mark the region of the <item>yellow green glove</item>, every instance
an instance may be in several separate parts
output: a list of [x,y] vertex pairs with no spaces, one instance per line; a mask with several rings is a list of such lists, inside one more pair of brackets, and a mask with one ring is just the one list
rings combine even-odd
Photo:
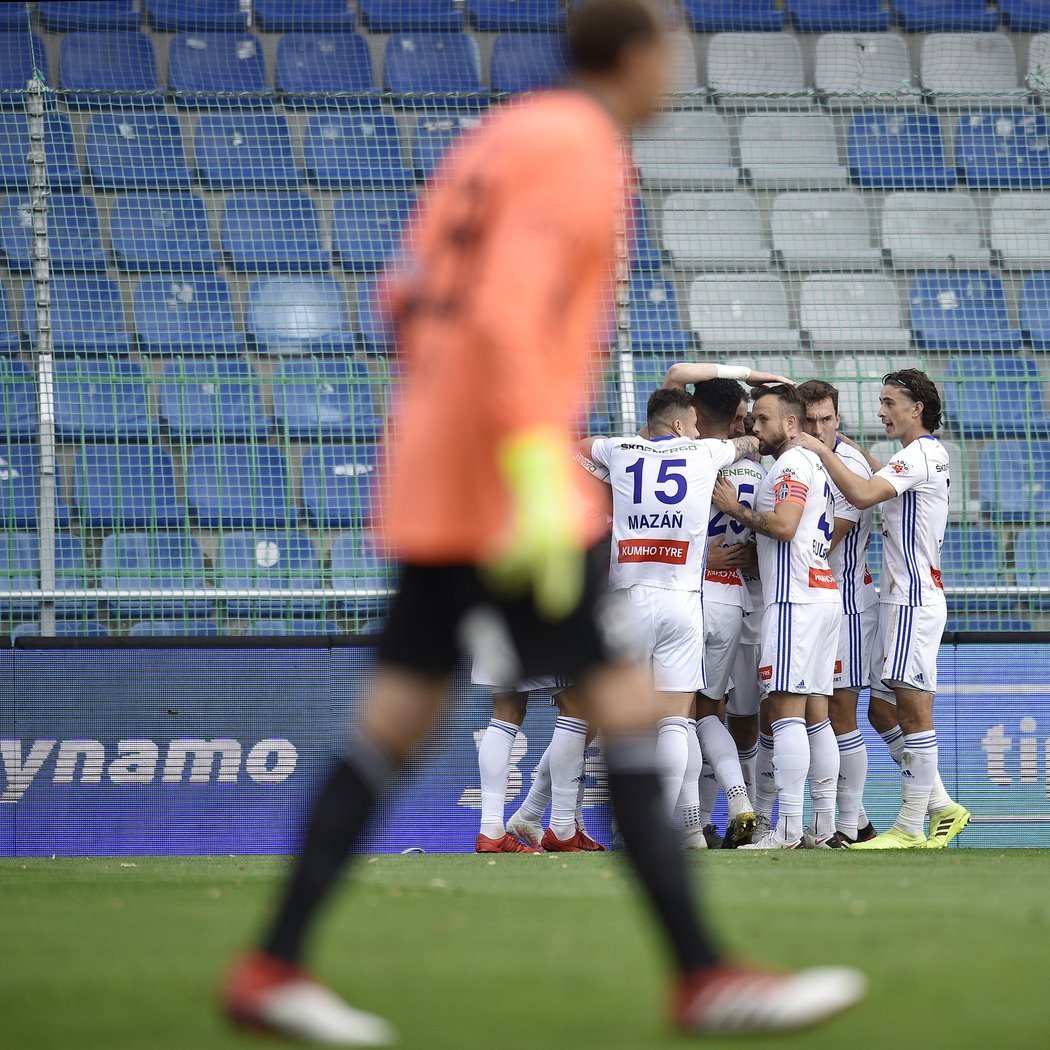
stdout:
[[584,553],[576,527],[571,476],[572,462],[562,439],[552,430],[539,428],[514,435],[500,450],[499,459],[511,495],[511,527],[509,536],[497,555],[487,566],[487,578],[494,589],[509,597],[532,591],[537,611],[545,619],[555,621],[563,619],[579,604],[584,584]]

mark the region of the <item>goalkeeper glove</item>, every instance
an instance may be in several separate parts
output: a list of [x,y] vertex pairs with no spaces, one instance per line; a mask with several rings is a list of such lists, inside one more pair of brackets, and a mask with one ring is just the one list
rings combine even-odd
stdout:
[[552,430],[538,428],[516,434],[500,448],[500,465],[510,491],[511,527],[505,544],[487,566],[487,579],[496,591],[507,596],[521,595],[531,589],[537,611],[545,620],[563,620],[579,604],[584,582],[584,553],[575,523],[573,487],[570,479],[571,461],[563,443]]

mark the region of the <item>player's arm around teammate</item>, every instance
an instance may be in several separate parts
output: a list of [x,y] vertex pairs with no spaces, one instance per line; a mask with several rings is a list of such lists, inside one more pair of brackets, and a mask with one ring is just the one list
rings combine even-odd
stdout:
[[[932,434],[941,424],[941,403],[938,389],[924,372],[909,368],[885,375],[878,412],[888,437],[898,439],[904,447],[884,467],[868,479],[851,472],[825,445],[806,436],[799,442],[817,454],[848,501],[861,509],[884,503],[884,567],[880,617],[885,658],[881,678],[894,692],[901,734],[902,807],[893,828],[859,847],[865,849],[943,847],[965,827],[970,814],[947,795],[940,778],[933,708],[937,677],[937,655],[947,616],[940,570],[940,554],[947,518],[950,479],[948,453]],[[930,814],[929,840],[923,836],[923,821]]]

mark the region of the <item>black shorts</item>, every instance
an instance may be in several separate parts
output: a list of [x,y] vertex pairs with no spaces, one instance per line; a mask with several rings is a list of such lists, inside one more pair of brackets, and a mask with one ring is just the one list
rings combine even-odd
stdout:
[[628,662],[631,658],[631,631],[623,602],[608,591],[608,541],[604,541],[587,552],[587,569],[583,595],[577,607],[561,621],[547,621],[538,614],[531,594],[509,600],[492,592],[476,566],[402,564],[399,574],[398,593],[393,602],[378,655],[382,663],[426,674],[450,675],[462,655],[478,657],[499,682],[551,675],[575,680],[594,667]]

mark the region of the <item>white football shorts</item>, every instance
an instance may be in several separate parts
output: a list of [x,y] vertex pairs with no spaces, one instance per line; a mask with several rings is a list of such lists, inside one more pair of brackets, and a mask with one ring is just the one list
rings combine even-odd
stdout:
[[475,685],[488,689],[494,692],[514,692],[523,694],[535,691],[545,691],[556,692],[569,687],[570,683],[566,680],[557,678],[553,676],[546,676],[521,680],[515,683],[507,684],[494,681],[495,676],[483,666],[482,662],[475,658],[471,668],[471,682]]
[[704,617],[700,592],[665,589],[643,585],[635,585],[625,589],[629,611],[637,626],[639,650],[643,661],[651,668],[656,691],[685,693],[704,689]]
[[874,679],[881,682],[881,651],[879,647],[879,605],[875,604],[860,613],[841,616],[834,673],[834,689],[859,691],[870,684],[874,667],[872,654],[879,649],[879,673]]
[[826,602],[812,604],[774,603],[766,607],[762,627],[762,639],[759,669],[759,679],[763,697],[772,692],[811,695],[832,695],[837,634],[842,614],[841,604]]
[[760,645],[741,642],[737,647],[732,667],[731,678],[731,687],[726,703],[726,712],[733,717],[747,717],[757,715],[760,709],[761,695],[758,674],[760,651]]
[[705,601],[703,611],[705,634],[703,659],[706,683],[703,694],[712,700],[719,701],[726,697],[732,672],[732,666],[740,640],[744,613],[742,607]]
[[937,685],[937,659],[947,616],[946,603],[917,606],[907,606],[885,603],[880,606],[881,635],[884,658],[881,674],[882,681],[888,688],[900,687],[935,692]]

